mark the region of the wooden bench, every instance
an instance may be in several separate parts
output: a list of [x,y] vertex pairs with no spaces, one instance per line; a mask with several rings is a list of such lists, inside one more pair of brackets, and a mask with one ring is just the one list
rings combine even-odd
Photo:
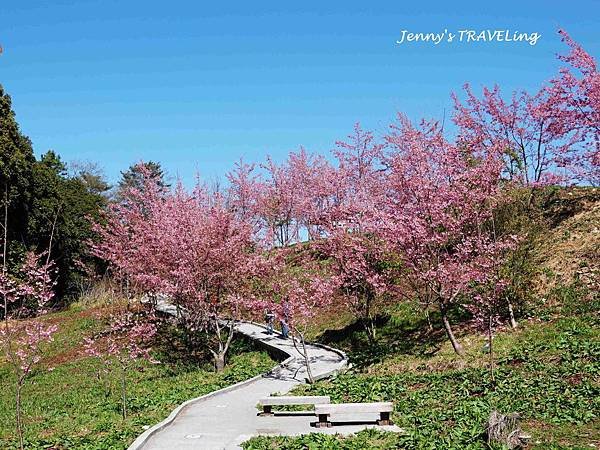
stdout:
[[264,409],[260,416],[269,416],[273,415],[272,410],[272,406],[291,405],[318,405],[330,403],[330,396],[272,396],[259,400],[259,405]]
[[374,403],[357,403],[331,404],[315,405],[315,413],[318,417],[317,428],[326,427],[331,427],[332,423],[329,419],[332,414],[343,414],[345,415],[367,413],[377,413],[381,416],[377,422],[378,425],[392,425],[390,418],[390,414],[393,410],[393,402],[376,402]]

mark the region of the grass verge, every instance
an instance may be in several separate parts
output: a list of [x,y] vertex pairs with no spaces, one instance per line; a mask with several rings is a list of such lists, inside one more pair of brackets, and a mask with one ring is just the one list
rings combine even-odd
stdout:
[[518,330],[501,332],[496,339],[495,375],[493,380],[487,365],[489,357],[482,351],[483,337],[463,330],[462,341],[467,343],[467,356],[458,359],[444,343],[439,343],[435,353],[426,347],[403,344],[402,340],[419,332],[418,320],[403,310],[397,310],[381,324],[379,345],[370,351],[359,328],[337,342],[353,350],[358,369],[335,379],[297,388],[294,392],[299,395],[330,395],[333,402],[393,401],[395,405],[394,420],[406,433],[398,434],[365,431],[352,437],[309,435],[296,438],[254,438],[244,444],[246,450],[327,448],[332,449],[394,448],[413,449],[486,449],[485,424],[492,410],[521,413],[523,429],[532,435],[531,449],[593,448],[600,446],[600,337],[599,326],[600,296],[576,284],[556,288],[551,295],[556,299],[548,309],[540,305],[538,318],[522,323]]
[[[81,344],[83,339],[102,328],[102,320],[97,317],[101,310],[75,309],[50,315],[44,319],[59,324],[59,330],[43,365],[33,373],[23,392],[27,449],[124,449],[146,428],[162,420],[178,405],[187,400],[222,388],[262,373],[271,368],[276,363],[264,352],[260,351],[243,339],[237,339],[231,351],[229,362],[224,372],[217,374],[208,365],[166,363],[156,365],[142,361],[128,376],[128,417],[124,421],[121,416],[118,377],[116,373],[105,373],[100,362],[93,358],[86,357]],[[8,450],[18,448],[14,428],[14,388],[11,382],[12,375],[7,365],[0,363],[0,448]]]

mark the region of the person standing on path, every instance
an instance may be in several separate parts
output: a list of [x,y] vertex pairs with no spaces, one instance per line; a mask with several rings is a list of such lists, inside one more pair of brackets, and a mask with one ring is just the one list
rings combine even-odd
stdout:
[[287,303],[288,302],[284,302],[283,307],[283,316],[280,320],[282,338],[287,339],[289,335],[289,307]]
[[267,326],[267,334],[272,335],[274,332],[274,320],[275,316],[271,310],[267,310],[265,314],[265,319]]
[[287,339],[289,336],[289,327],[287,323],[285,318],[284,318],[280,320],[282,338]]

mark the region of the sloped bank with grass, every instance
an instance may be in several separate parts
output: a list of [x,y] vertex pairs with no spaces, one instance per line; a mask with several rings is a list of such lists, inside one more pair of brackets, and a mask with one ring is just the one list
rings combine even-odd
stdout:
[[[26,427],[26,449],[114,449],[125,448],[147,427],[165,418],[176,406],[190,398],[208,393],[250,378],[271,369],[275,363],[266,352],[255,347],[253,343],[242,338],[235,340],[228,364],[223,372],[216,374],[210,363],[186,362],[185,355],[166,354],[157,346],[156,356],[162,364],[152,364],[142,360],[129,372],[128,415],[124,421],[121,414],[117,374],[103,372],[103,365],[96,359],[88,357],[82,349],[82,340],[103,328],[102,308],[75,308],[67,311],[48,315],[45,319],[61,325],[42,368],[31,375],[31,382],[24,388],[24,408]],[[0,389],[3,394],[0,400],[0,449],[19,448],[14,433],[14,411],[11,375],[7,366],[0,362]]]
[[520,306],[518,327],[513,330],[506,324],[494,337],[493,377],[490,368],[485,336],[472,327],[467,318],[456,310],[457,334],[465,349],[465,356],[458,358],[445,338],[439,317],[433,314],[428,317],[418,308],[408,304],[386,305],[378,312],[376,345],[370,346],[361,326],[334,312],[331,318],[323,318],[313,333],[313,337],[342,349],[348,353],[354,369],[334,380],[296,388],[297,395],[329,395],[334,402],[394,401],[393,421],[406,431],[402,434],[365,431],[351,437],[312,435],[297,437],[257,437],[244,443],[245,450],[328,448],[333,449],[476,449],[499,448],[486,442],[486,424],[492,410],[520,414],[522,429],[531,436],[527,449],[587,449],[600,447],[600,220],[599,189],[560,190],[550,196],[541,213],[547,223],[538,230],[531,243],[528,267],[524,277],[528,297]]
[[301,386],[294,392],[299,395],[330,395],[333,402],[393,401],[395,405],[394,422],[405,430],[405,434],[385,433],[366,431],[348,438],[314,435],[273,438],[259,437],[245,443],[244,449],[293,449],[326,448],[338,449],[387,448],[485,449],[485,425],[492,410],[515,411],[521,414],[523,428],[532,435],[531,448],[592,448],[600,444],[600,339],[598,313],[600,309],[600,295],[582,291],[575,286],[557,290],[554,294],[568,302],[590,296],[585,302],[565,303],[560,310],[549,311],[549,318],[532,321],[518,331],[505,333],[497,338],[498,358],[493,381],[488,368],[481,365],[481,341],[474,338],[467,357],[458,363],[449,351],[431,358],[407,355],[396,355],[382,362],[342,376],[330,382],[320,382],[312,386]]

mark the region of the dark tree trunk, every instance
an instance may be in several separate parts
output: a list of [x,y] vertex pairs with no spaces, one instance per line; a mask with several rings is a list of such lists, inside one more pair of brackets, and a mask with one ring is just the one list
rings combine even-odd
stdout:
[[376,341],[376,332],[374,320],[372,317],[367,317],[362,319],[362,321],[369,343],[371,346],[375,345]]
[[376,334],[375,323],[374,319],[372,315],[372,306],[373,298],[368,294],[366,294],[365,303],[365,307],[361,321],[365,330],[369,343],[372,347],[376,342]]

